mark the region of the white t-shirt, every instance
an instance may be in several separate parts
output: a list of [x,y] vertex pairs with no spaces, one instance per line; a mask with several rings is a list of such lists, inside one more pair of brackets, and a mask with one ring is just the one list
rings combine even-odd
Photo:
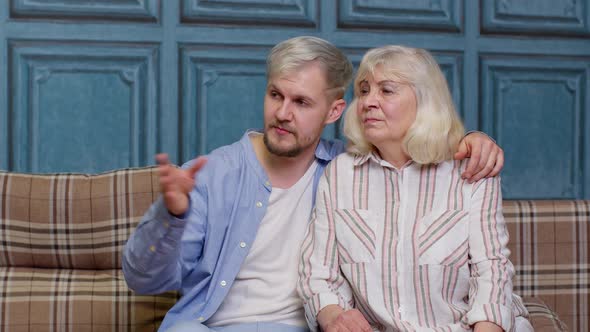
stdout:
[[215,314],[206,322],[206,326],[220,326],[261,321],[266,321],[307,327],[302,302],[297,293],[296,287],[298,272],[300,249],[307,227],[312,207],[314,173],[317,167],[315,159],[313,163],[299,181],[288,189],[272,188],[266,213],[261,222],[256,237],[242,266],[228,294]]

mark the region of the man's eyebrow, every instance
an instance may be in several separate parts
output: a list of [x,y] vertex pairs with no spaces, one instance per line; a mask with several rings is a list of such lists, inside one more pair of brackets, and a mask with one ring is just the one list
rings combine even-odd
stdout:
[[312,97],[304,95],[297,94],[293,95],[293,97],[294,100],[300,99],[303,100],[308,101],[313,104],[315,101]]

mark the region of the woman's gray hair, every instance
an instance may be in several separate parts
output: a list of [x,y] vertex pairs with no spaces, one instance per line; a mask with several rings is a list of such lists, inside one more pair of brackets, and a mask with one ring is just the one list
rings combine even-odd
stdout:
[[354,81],[355,99],[351,103],[346,113],[344,123],[344,133],[349,141],[348,151],[357,154],[367,154],[377,149],[365,139],[356,108],[360,85],[369,75],[373,76],[377,70],[388,79],[410,85],[416,94],[417,108],[416,119],[405,135],[402,147],[412,160],[420,164],[432,164],[452,159],[464,134],[464,127],[455,109],[451,95],[445,78],[436,61],[427,50],[402,46],[391,45],[369,50],[363,58]]
[[289,39],[278,44],[272,49],[267,58],[267,79],[280,76],[300,69],[309,63],[317,61],[323,69],[326,75],[326,81],[335,98],[342,98],[352,78],[353,67],[351,63],[342,51],[327,41],[320,38],[309,36],[302,36]]

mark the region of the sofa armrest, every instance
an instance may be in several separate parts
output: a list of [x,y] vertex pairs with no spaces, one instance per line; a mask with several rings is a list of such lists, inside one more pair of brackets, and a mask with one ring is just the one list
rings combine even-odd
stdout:
[[535,297],[523,297],[523,301],[529,313],[529,320],[536,332],[552,332],[556,331],[560,332],[564,331],[568,331],[567,327],[559,318],[556,312],[552,309],[539,298]]

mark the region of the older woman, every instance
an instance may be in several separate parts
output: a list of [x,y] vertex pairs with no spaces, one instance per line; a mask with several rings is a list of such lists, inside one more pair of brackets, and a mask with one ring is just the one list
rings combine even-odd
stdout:
[[508,235],[502,214],[500,177],[484,179],[471,184],[460,178],[467,162],[453,160],[453,155],[464,132],[463,126],[454,108],[445,78],[433,57],[426,50],[395,46],[387,46],[369,51],[363,58],[354,83],[355,98],[346,114],[344,131],[350,142],[348,153],[337,157],[328,167],[318,187],[316,207],[302,248],[299,291],[304,300],[307,320],[313,331],[320,327],[325,331],[513,331],[533,331],[527,320],[519,315],[527,312],[512,293],[513,266],[508,258]]

